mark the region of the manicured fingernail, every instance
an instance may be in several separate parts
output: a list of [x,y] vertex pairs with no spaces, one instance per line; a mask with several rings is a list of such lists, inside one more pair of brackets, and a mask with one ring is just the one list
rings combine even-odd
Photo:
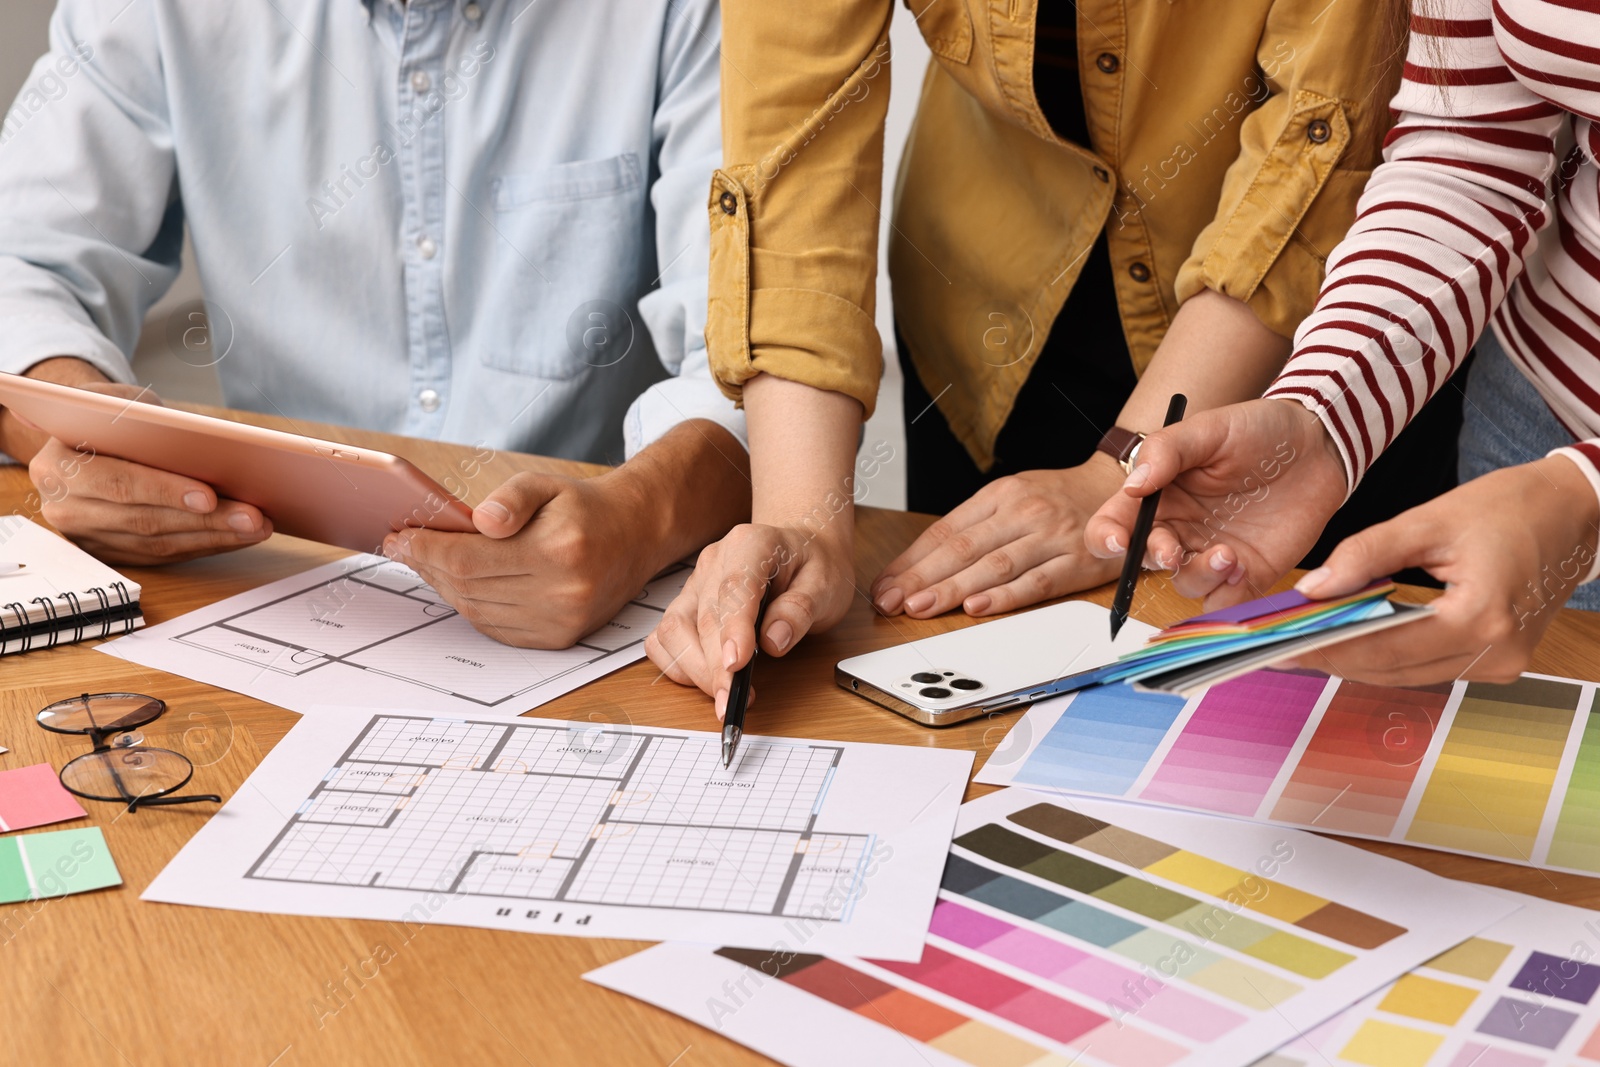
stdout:
[[725,642],[723,652],[723,666],[725,670],[732,670],[737,662],[738,656],[738,650],[737,645],[734,640],[730,639]]
[[968,614],[977,615],[986,611],[992,606],[992,598],[987,594],[980,593],[969,597],[964,604],[964,609]]
[[247,513],[236,512],[228,516],[227,525],[238,533],[254,533],[257,529],[256,523]]
[[489,500],[478,505],[478,509],[499,523],[507,523],[511,521],[512,516],[508,508],[497,501]]
[[715,714],[719,721],[725,720],[727,702],[729,694],[727,689],[718,689],[715,695],[714,702]]
[[786,651],[793,638],[793,630],[790,624],[784,620],[778,620],[767,630],[767,638],[770,644],[780,653]]
[[1124,483],[1124,489],[1135,489],[1140,488],[1148,481],[1150,473],[1149,465],[1141,463],[1130,472]]
[[927,610],[933,606],[936,600],[936,594],[930,590],[924,590],[907,599],[905,603],[905,608],[908,613],[914,613]]
[[197,491],[190,491],[183,496],[183,504],[192,511],[203,514],[209,511],[209,501],[204,493]]
[[1232,568],[1234,561],[1228,557],[1228,553],[1215,553],[1210,559],[1209,565],[1212,570],[1218,572],[1228,571]]
[[877,599],[876,606],[883,615],[890,615],[897,611],[900,607],[904,599],[904,592],[898,587],[891,587]]
[[1319,567],[1304,575],[1296,584],[1295,589],[1303,595],[1314,596],[1317,590],[1331,578],[1332,574],[1328,567]]
[[1122,555],[1125,551],[1125,547],[1120,540],[1115,534],[1109,534],[1105,540],[1105,546],[1108,551],[1114,555]]

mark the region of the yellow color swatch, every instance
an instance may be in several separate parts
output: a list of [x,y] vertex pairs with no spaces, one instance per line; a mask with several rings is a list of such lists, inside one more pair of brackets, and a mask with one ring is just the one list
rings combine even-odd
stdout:
[[1327,900],[1252,874],[1248,872],[1187,851],[1177,851],[1143,868],[1148,873],[1213,896],[1236,902],[1249,910],[1292,923],[1328,904]]
[[1478,990],[1413,974],[1403,975],[1384,997],[1378,1007],[1396,1014],[1453,1027],[1477,998]]
[[1303,987],[1232,959],[1224,958],[1187,975],[1189,982],[1241,1004],[1263,1011],[1282,1003],[1301,992]]
[[1323,979],[1354,959],[1352,955],[1291,934],[1277,932],[1241,950],[1247,955],[1276,965],[1299,975],[1313,979]]
[[1214,896],[1219,896],[1239,883],[1244,872],[1237,868],[1191,852],[1178,851],[1144,867],[1147,873]]
[[965,1023],[926,1043],[955,1058],[978,1067],[1024,1067],[1040,1059],[1046,1050],[976,1020]]
[[1498,969],[1512,950],[1511,945],[1482,938],[1474,937],[1424,963],[1426,967],[1486,982],[1492,980]]
[[1356,1032],[1340,1054],[1341,1059],[1371,1067],[1424,1067],[1443,1041],[1441,1036],[1369,1018]]
[[1288,923],[1295,923],[1326,905],[1329,901],[1281,883],[1253,877],[1249,882],[1236,887],[1237,895],[1246,901],[1251,910]]

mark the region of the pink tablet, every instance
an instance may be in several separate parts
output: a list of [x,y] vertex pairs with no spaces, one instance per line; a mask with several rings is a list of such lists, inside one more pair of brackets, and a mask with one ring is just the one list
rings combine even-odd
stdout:
[[411,526],[458,532],[473,532],[470,508],[406,460],[387,453],[234,422],[0,372],[0,404],[68,445],[194,478],[212,486],[219,496],[253,504],[268,516],[277,532],[361,551],[378,551],[386,534]]

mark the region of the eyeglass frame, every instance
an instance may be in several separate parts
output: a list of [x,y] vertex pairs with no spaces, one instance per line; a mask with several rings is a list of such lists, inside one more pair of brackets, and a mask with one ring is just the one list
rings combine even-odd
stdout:
[[[165,714],[170,707],[165,701],[147,694],[127,692],[96,692],[55,701],[36,712],[34,722],[46,731],[63,735],[88,737],[93,745],[91,752],[76,756],[58,771],[58,778],[63,788],[78,798],[111,803],[126,802],[128,811],[135,811],[141,806],[166,806],[202,802],[222,803],[222,797],[213,794],[172,795],[191,781],[195,770],[194,762],[186,755],[173,749],[146,747],[142,743],[115,747],[107,742],[112,738],[149,725]],[[68,785],[65,777],[67,768],[88,757],[136,749],[152,752],[166,752],[181,759],[188,765],[189,771],[182,781],[162,792],[137,796],[129,795],[114,764],[110,766],[110,773],[121,795],[121,800],[82,793]],[[86,711],[92,706],[89,702],[94,697],[113,698],[130,698],[148,701],[160,706],[155,715],[133,726],[105,727],[92,726],[85,730],[67,730],[47,725],[38,718],[47,711],[71,700],[81,701]]]

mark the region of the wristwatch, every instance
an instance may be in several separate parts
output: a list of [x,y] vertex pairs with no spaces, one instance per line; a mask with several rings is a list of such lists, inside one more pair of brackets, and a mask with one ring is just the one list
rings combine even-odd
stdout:
[[1131,473],[1139,449],[1147,436],[1143,433],[1118,426],[1114,426],[1106,432],[1097,445],[1097,450],[1108,455],[1116,461],[1126,473]]

